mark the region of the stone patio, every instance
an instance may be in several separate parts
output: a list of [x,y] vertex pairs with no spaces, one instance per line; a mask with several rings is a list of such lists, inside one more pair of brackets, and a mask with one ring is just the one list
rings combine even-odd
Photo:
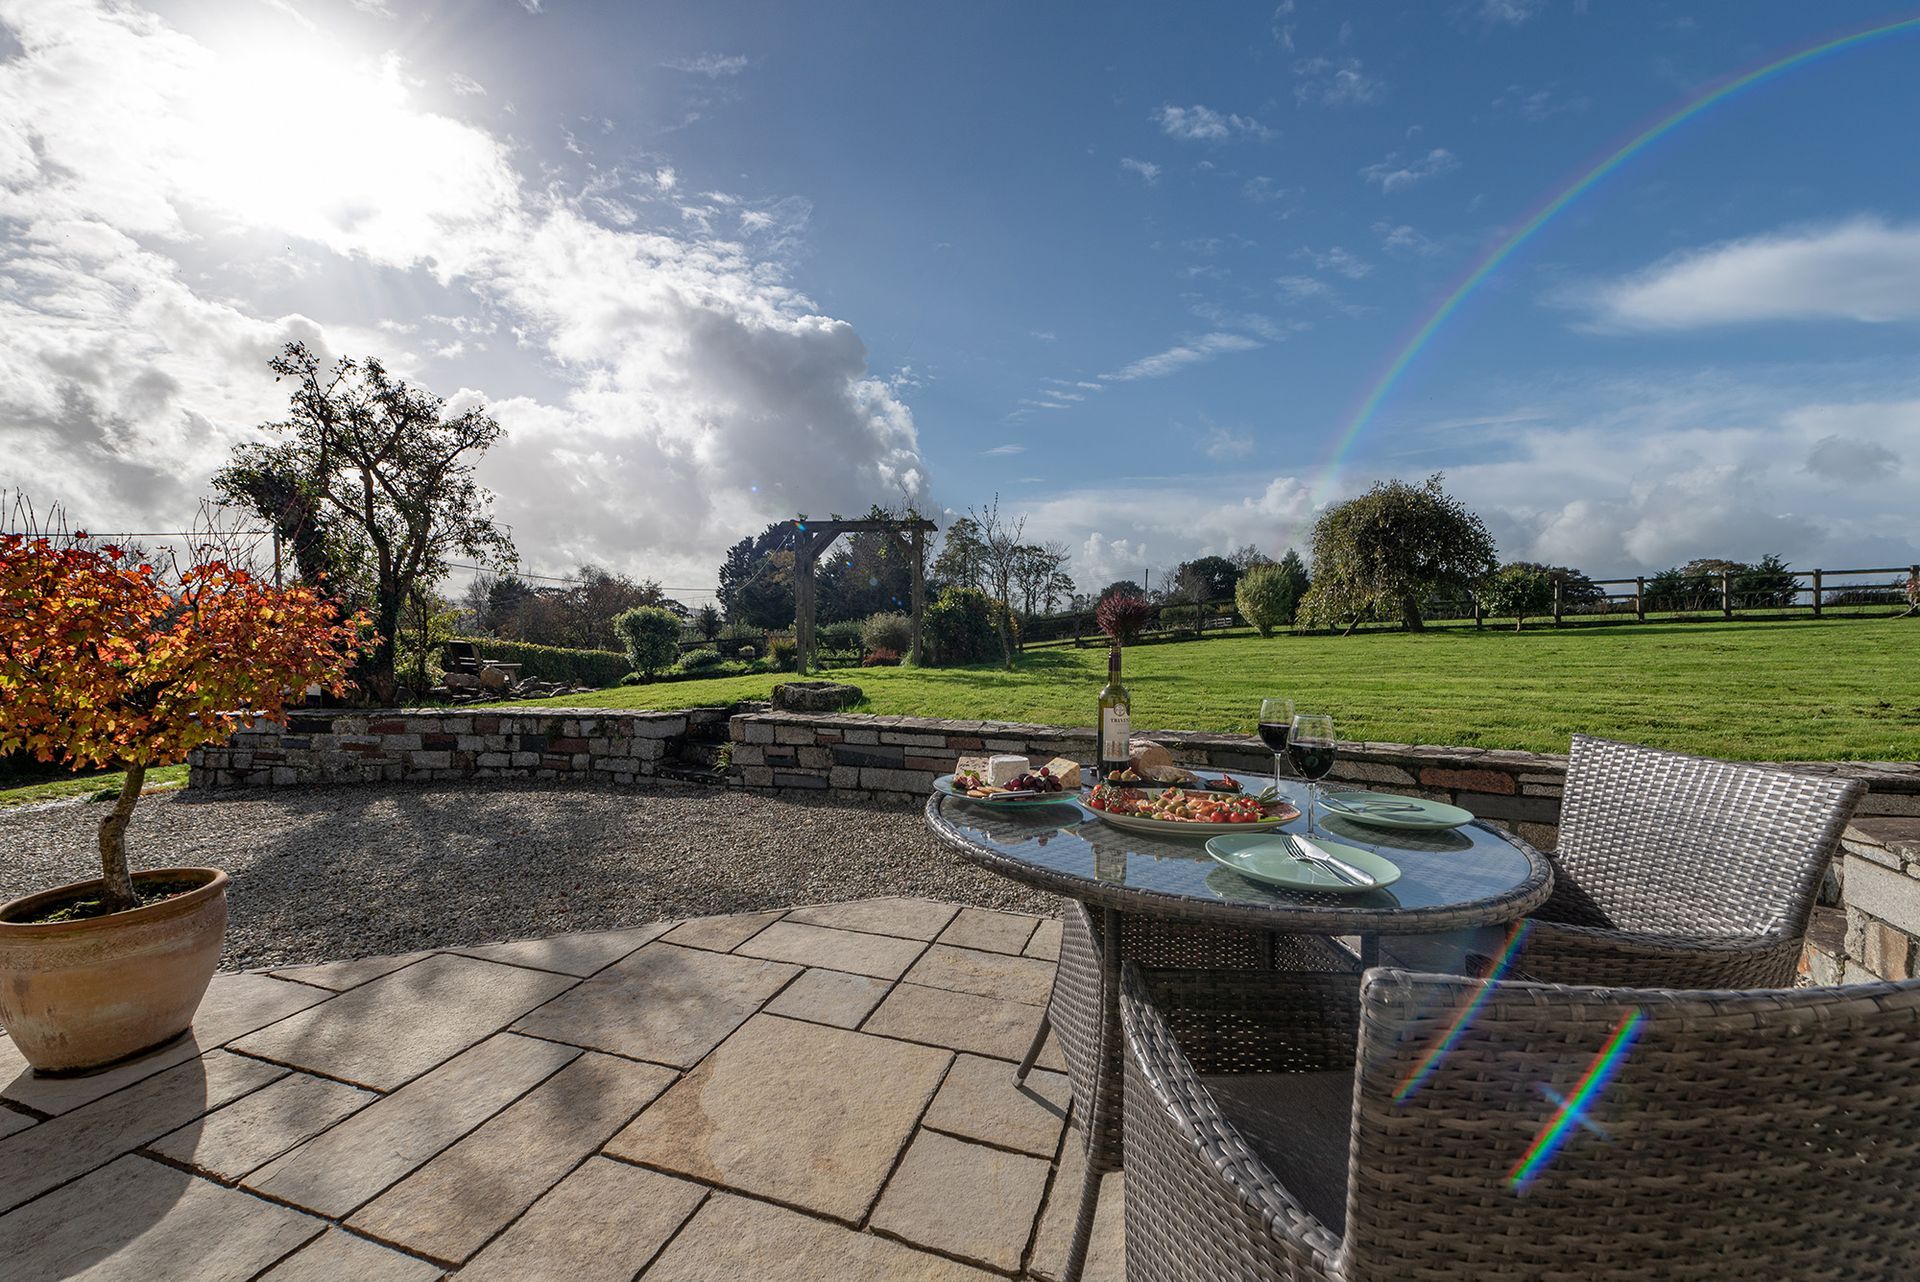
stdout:
[[[0,1036],[0,1271],[12,1282],[67,1278],[399,1282],[434,1279],[707,1282],[745,1278],[907,1282],[1058,1277],[1080,1179],[1079,1137],[1064,1126],[1069,1091],[1052,1043],[1023,1089],[1012,1071],[1039,1021],[1058,950],[1058,921],[918,899],[877,899],[216,977],[189,1037],[98,1076],[38,1080]],[[1107,1179],[1087,1279],[1121,1278],[1120,1176]]]

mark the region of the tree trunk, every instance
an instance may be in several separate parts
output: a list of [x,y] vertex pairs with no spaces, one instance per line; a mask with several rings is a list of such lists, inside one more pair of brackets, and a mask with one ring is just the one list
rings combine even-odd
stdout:
[[1410,596],[1403,598],[1402,605],[1403,625],[1408,632],[1415,632],[1423,630],[1424,624],[1420,611],[1418,599]]
[[124,838],[134,807],[140,796],[146,768],[144,764],[127,765],[121,792],[112,809],[100,822],[98,843],[100,852],[103,884],[102,900],[109,912],[128,910],[137,906],[125,851]]
[[1524,616],[1516,617],[1515,632],[1517,633],[1523,631]]
[[391,592],[383,588],[378,594],[374,619],[374,642],[361,661],[361,683],[378,706],[392,706],[396,698],[395,679],[396,643],[399,627],[402,603],[401,594],[397,586]]

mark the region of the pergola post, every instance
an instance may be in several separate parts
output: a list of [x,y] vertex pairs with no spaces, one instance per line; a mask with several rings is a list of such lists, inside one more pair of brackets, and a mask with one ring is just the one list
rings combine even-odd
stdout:
[[911,574],[911,639],[909,663],[918,668],[922,663],[922,622],[925,593],[925,530],[915,527],[910,538]]
[[815,593],[814,571],[820,557],[842,533],[885,533],[893,539],[896,546],[908,551],[911,557],[913,642],[911,648],[912,662],[918,664],[921,652],[920,630],[924,601],[925,534],[937,528],[931,521],[920,519],[867,518],[858,520],[794,521],[794,579],[796,670],[802,674],[812,671],[815,646]]
[[802,525],[798,528],[794,551],[795,558],[794,573],[796,661],[796,671],[803,676],[811,671],[814,653],[815,613],[815,592],[814,569],[816,554],[815,536]]

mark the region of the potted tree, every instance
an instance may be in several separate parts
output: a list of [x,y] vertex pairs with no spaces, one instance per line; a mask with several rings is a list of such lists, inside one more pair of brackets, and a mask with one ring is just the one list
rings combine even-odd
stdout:
[[149,766],[180,761],[195,746],[229,736],[244,720],[282,715],[287,697],[315,683],[339,691],[357,629],[310,587],[275,588],[227,561],[204,557],[164,575],[143,557],[73,539],[0,534],[0,752],[24,750],[45,761],[125,770],[120,796],[99,823],[100,878],[50,889],[0,905],[0,1020],[27,1061],[40,1071],[75,1071],[98,1067],[162,1043],[188,1028],[219,960],[226,919],[227,873],[213,868],[166,867],[131,873],[124,839]]

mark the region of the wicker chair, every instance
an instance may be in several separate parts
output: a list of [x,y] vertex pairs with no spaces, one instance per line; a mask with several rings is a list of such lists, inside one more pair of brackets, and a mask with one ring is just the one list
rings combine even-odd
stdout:
[[[1920,982],[1757,992],[1634,991],[1479,981],[1377,968],[1360,985],[1335,977],[1126,970],[1121,1005],[1127,1042],[1127,1276],[1157,1282],[1332,1278],[1344,1282],[1620,1282],[1920,1278]],[[1358,1056],[1340,1044],[1358,1029]]]
[[[1540,982],[1698,989],[1782,987],[1793,982],[1819,886],[1862,788],[1860,783],[1696,757],[1575,735],[1561,809],[1553,897],[1534,914],[1510,974]],[[1435,937],[1387,944],[1388,957],[1411,968],[1464,970],[1459,954],[1497,952],[1498,942],[1483,936],[1466,942]]]

